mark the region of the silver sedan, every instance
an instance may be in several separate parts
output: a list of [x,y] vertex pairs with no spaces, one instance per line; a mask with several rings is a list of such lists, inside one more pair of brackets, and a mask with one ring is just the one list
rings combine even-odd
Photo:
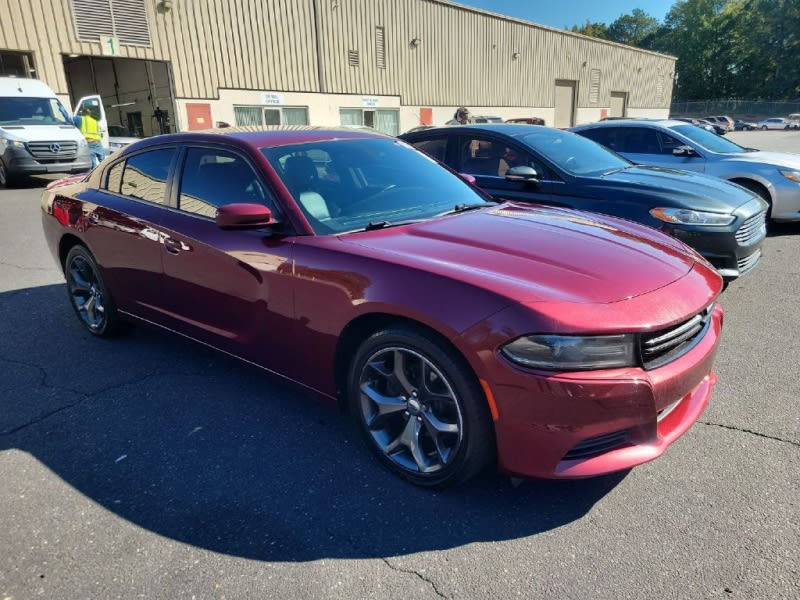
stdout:
[[770,218],[774,221],[800,221],[800,154],[765,152],[743,147],[729,140],[687,123],[675,120],[626,120],[622,121],[606,121],[575,127],[572,131],[610,148],[634,162],[705,173],[734,182],[758,194],[770,204]]

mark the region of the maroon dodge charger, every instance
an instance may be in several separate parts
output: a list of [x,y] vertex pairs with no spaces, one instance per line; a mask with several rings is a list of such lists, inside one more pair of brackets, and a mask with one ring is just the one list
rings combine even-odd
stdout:
[[716,380],[712,367],[724,314],[715,301],[723,283],[712,267],[686,245],[646,227],[610,217],[527,204],[495,203],[457,175],[398,140],[366,131],[297,128],[265,131],[230,130],[160,136],[128,145],[81,181],[72,178],[50,185],[42,200],[44,234],[65,275],[70,303],[88,332],[101,337],[117,333],[123,320],[156,324],[257,365],[349,408],[369,448],[392,471],[421,486],[443,486],[462,482],[491,464],[514,476],[563,478],[592,476],[627,469],[658,457],[701,416]]

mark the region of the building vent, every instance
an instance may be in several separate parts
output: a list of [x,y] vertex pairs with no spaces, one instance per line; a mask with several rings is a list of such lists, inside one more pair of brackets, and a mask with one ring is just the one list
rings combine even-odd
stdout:
[[143,46],[151,46],[151,41],[145,7],[145,0],[72,0],[73,13],[77,38],[82,41],[95,42],[103,38],[116,37],[120,44]]
[[590,81],[589,98],[589,102],[595,104],[599,102],[600,92],[600,87],[601,71],[598,69],[592,69],[590,73]]
[[664,101],[665,93],[665,77],[662,75],[658,75],[656,82],[656,103],[661,105]]
[[358,67],[360,63],[359,54],[358,50],[348,50],[348,65],[354,67]]
[[376,65],[378,69],[386,69],[385,40],[385,32],[384,27],[376,27],[375,31],[376,49]]

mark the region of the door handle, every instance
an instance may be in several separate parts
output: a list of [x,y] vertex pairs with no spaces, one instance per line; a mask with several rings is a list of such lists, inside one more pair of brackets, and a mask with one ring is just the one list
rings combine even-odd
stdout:
[[164,241],[164,245],[168,253],[175,254],[175,255],[179,254],[181,250],[184,245],[182,243],[171,238],[166,238]]

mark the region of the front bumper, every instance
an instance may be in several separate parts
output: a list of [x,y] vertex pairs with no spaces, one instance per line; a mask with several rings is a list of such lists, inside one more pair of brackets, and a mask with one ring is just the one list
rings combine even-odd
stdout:
[[717,271],[723,277],[731,279],[741,276],[755,267],[760,260],[762,253],[762,246],[766,236],[766,205],[761,199],[754,199],[734,211],[736,219],[729,227],[699,227],[663,225],[661,230],[689,245],[704,257]]
[[67,158],[60,157],[46,158],[35,158],[26,149],[8,146],[2,157],[10,176],[24,176],[51,173],[78,173],[88,171],[93,167],[88,147],[84,145],[78,147],[73,157]]
[[722,309],[717,305],[712,313],[707,331],[691,350],[668,364],[648,371],[640,368],[552,374],[524,369],[508,362],[497,352],[491,358],[492,382],[490,386],[496,406],[495,428],[499,469],[512,475],[545,478],[578,478],[596,476],[631,468],[657,458],[697,421],[707,405],[717,377],[711,370],[719,339],[723,317]]

